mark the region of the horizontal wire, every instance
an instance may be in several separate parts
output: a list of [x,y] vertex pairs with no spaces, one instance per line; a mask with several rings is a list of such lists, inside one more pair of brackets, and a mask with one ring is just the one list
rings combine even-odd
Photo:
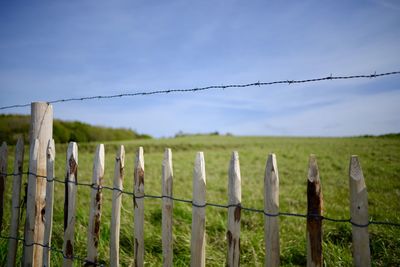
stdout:
[[[82,101],[98,99],[106,99],[126,97],[145,96],[159,94],[179,93],[192,92],[202,91],[216,89],[241,88],[259,86],[266,86],[280,84],[295,84],[315,82],[330,80],[342,80],[353,79],[370,78],[374,78],[392,75],[396,75],[400,74],[400,71],[394,71],[390,72],[382,73],[377,73],[366,75],[333,76],[332,75],[325,77],[308,79],[296,80],[281,80],[269,82],[259,82],[243,84],[215,85],[203,87],[199,87],[183,89],[170,89],[150,91],[148,92],[142,91],[144,92],[127,93],[111,95],[102,95],[70,98],[60,99],[48,101],[49,104],[65,102],[78,101]],[[23,107],[27,107],[31,105],[31,103],[24,104],[19,104],[0,107],[0,110]]]
[[136,196],[134,192],[125,191],[118,188],[106,186],[96,186],[95,184],[85,183],[68,180],[61,180],[55,177],[49,178],[46,176],[36,174],[28,171],[29,172],[15,173],[1,173],[0,171],[0,176],[16,176],[24,174],[27,175],[31,175],[36,177],[45,179],[49,182],[55,182],[63,184],[72,183],[76,185],[86,186],[91,188],[95,190],[100,190],[104,189],[112,191],[117,191],[123,194],[129,195],[136,199],[141,199],[145,198],[152,199],[162,199],[166,198],[177,202],[188,203],[195,207],[200,208],[204,208],[208,206],[212,207],[223,208],[239,207],[242,210],[257,213],[261,213],[269,217],[274,217],[283,216],[290,217],[313,218],[338,223],[349,223],[357,227],[367,227],[370,225],[383,225],[396,227],[400,227],[400,223],[395,222],[379,221],[375,221],[371,220],[366,224],[359,224],[354,222],[350,219],[340,219],[332,218],[316,214],[302,214],[286,212],[280,212],[276,214],[267,213],[265,210],[248,207],[245,207],[240,204],[230,204],[226,205],[222,204],[206,202],[205,204],[196,204],[191,200],[183,199],[165,195],[157,195],[145,194],[141,196]]
[[0,238],[4,239],[22,241],[24,247],[31,247],[35,245],[45,248],[47,248],[52,251],[61,254],[64,259],[75,260],[77,260],[85,263],[91,266],[103,266],[103,265],[84,259],[80,257],[74,256],[68,256],[64,254],[63,250],[57,249],[48,245],[49,244],[43,244],[35,242],[34,242],[27,244],[25,239],[23,238],[8,236],[6,236],[0,235]]

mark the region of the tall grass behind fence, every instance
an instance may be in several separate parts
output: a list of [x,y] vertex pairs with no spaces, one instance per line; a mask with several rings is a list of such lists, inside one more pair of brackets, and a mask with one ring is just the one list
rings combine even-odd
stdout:
[[[279,208],[276,200],[267,200],[264,208],[256,205],[255,206],[247,206],[245,203],[246,196],[250,197],[252,193],[254,194],[254,188],[257,188],[257,183],[259,188],[262,188],[262,179],[253,182],[252,190],[250,192],[247,190],[246,193],[243,195],[243,203],[240,200],[233,200],[232,195],[235,195],[241,187],[240,185],[241,183],[234,182],[235,186],[232,186],[232,181],[237,181],[240,176],[239,154],[235,153],[232,156],[229,172],[222,175],[231,189],[228,190],[227,189],[223,190],[226,195],[227,191],[230,194],[225,197],[226,201],[222,201],[222,203],[227,203],[227,204],[220,204],[221,201],[203,201],[198,202],[196,199],[195,196],[191,197],[191,190],[186,188],[186,192],[178,191],[180,196],[182,194],[183,198],[174,197],[174,200],[159,193],[157,194],[151,193],[155,191],[161,192],[161,188],[157,190],[152,189],[149,190],[150,192],[143,195],[139,195],[140,190],[133,189],[121,192],[121,189],[114,183],[114,185],[110,186],[111,176],[109,176],[109,181],[102,189],[103,193],[108,190],[113,196],[122,197],[122,195],[126,195],[128,197],[128,201],[132,201],[129,206],[126,204],[125,207],[137,208],[137,201],[147,200],[142,202],[146,210],[146,203],[151,200],[159,200],[162,199],[163,202],[164,200],[173,200],[174,203],[192,204],[193,214],[196,214],[196,216],[193,215],[194,220],[192,220],[192,234],[190,236],[192,238],[192,245],[187,244],[193,251],[188,253],[189,256],[191,254],[193,259],[193,253],[201,252],[197,257],[195,261],[192,261],[192,265],[204,263],[207,261],[207,265],[212,265],[216,263],[212,259],[206,259],[207,255],[212,253],[209,253],[206,248],[205,253],[202,252],[203,246],[207,247],[206,243],[200,246],[201,249],[192,249],[197,246],[193,245],[193,237],[196,237],[199,230],[203,229],[204,224],[193,223],[197,221],[197,214],[201,215],[199,218],[200,222],[203,220],[201,216],[204,216],[202,214],[207,211],[207,213],[204,213],[205,218],[212,218],[214,214],[223,213],[229,214],[222,217],[224,217],[225,222],[223,224],[222,231],[226,233],[226,237],[219,236],[218,238],[223,240],[225,249],[214,247],[213,249],[219,249],[221,254],[226,254],[226,259],[229,262],[231,256],[232,262],[239,258],[237,254],[229,252],[234,240],[239,238],[238,231],[232,230],[230,220],[239,225],[244,223],[245,225],[250,222],[243,219],[250,216],[261,214],[265,218],[265,248],[267,251],[264,253],[272,256],[265,258],[266,264],[270,259],[278,259],[281,258],[278,247],[285,246],[285,244],[280,244],[268,252],[267,245],[273,242],[270,242],[268,240],[269,235],[267,229],[273,228],[270,226],[272,222],[269,219],[278,219],[278,221],[288,217],[302,217],[307,219],[307,226],[303,228],[304,236],[307,230],[307,240],[309,240],[307,245],[309,253],[304,252],[304,257],[310,265],[319,266],[323,263],[322,222],[336,222],[341,224],[352,224],[353,229],[353,240],[363,236],[362,235],[368,234],[368,231],[363,230],[365,232],[361,234],[357,233],[360,229],[368,229],[369,220],[368,215],[364,213],[357,217],[357,214],[354,215],[353,209],[358,212],[358,210],[366,211],[366,203],[369,203],[362,199],[361,204],[356,204],[360,200],[352,200],[351,205],[355,207],[351,210],[352,216],[351,219],[340,219],[328,217],[321,217],[321,212],[322,205],[314,203],[321,203],[322,196],[319,192],[321,192],[321,188],[315,185],[311,185],[319,180],[319,168],[317,166],[314,155],[310,158],[308,179],[306,175],[304,180],[308,181],[309,186],[308,187],[309,194],[308,206],[308,214],[280,212],[280,213],[268,212],[269,209],[265,208],[272,205],[269,204],[269,201],[273,201],[276,208]],[[60,259],[60,256],[64,257],[64,261],[71,262],[71,258],[74,258],[72,262],[79,264],[79,262],[89,262],[88,257],[86,257],[87,249],[87,246],[80,246],[80,248],[72,245],[74,252],[68,251],[68,238],[64,238],[64,242],[63,251],[61,252],[60,249],[57,249],[57,245],[50,245],[56,249],[52,252],[53,262],[56,266]],[[132,231],[129,231],[130,227],[124,227],[125,229],[128,228],[128,235],[131,235],[134,242],[132,242],[130,247],[125,245],[130,245],[125,243],[125,240],[121,241],[124,242],[124,251],[115,248],[113,250],[110,246],[109,260],[105,257],[103,252],[103,257],[98,257],[97,260],[90,260],[90,262],[101,264],[103,262],[107,264],[110,261],[110,265],[112,261],[112,255],[115,255],[115,250],[118,256],[120,254],[126,253],[127,250],[131,252],[129,255],[124,255],[124,258],[132,258],[136,261],[139,257],[134,256],[139,254],[136,252],[140,240],[136,241],[138,234],[136,233],[132,235]],[[88,188],[89,193],[91,191],[97,193],[99,188],[95,186],[93,187],[92,184],[85,181],[89,181],[91,179],[83,178],[83,181],[78,178],[78,182],[71,180],[69,182],[61,178],[57,177],[52,181],[52,177],[33,175],[35,174],[30,172],[30,176],[35,176],[36,181],[40,179],[48,178],[51,182],[47,183],[48,186],[56,182],[59,186],[77,187],[78,190],[80,187],[85,187]],[[364,180],[363,174],[359,163],[356,158],[352,158],[350,168],[349,168],[349,177],[350,187],[352,183],[352,179],[362,183],[349,188],[358,188],[355,192],[365,192],[365,183],[362,182]],[[135,180],[137,180],[136,185],[144,184],[144,181],[147,181],[148,178],[145,179],[143,164],[144,163],[144,154],[141,152],[140,148],[136,156],[136,164],[134,168],[132,165],[133,160],[133,156],[131,156],[131,169],[135,169],[135,174],[131,173],[131,178],[136,177]],[[356,266],[365,266],[365,260],[369,260],[369,256],[364,254],[369,252],[362,252],[368,250],[369,251],[369,242],[361,241],[360,246],[361,248],[357,249],[357,243],[353,241],[353,248],[354,248],[354,262]],[[204,177],[202,179],[206,179],[206,173],[209,168],[211,171],[215,166],[211,160],[211,168],[206,166],[201,154],[197,155],[197,159],[194,164],[194,179],[199,179],[195,177]],[[271,159],[275,158],[274,154],[269,157],[269,162],[266,167],[257,166],[266,171],[265,171],[265,184],[268,185],[268,179],[275,179],[278,182],[278,168],[277,166],[279,161],[276,160],[272,163],[273,167],[271,167]],[[104,218],[104,215],[100,224],[98,225],[104,231],[101,232],[104,235],[110,233],[110,241],[116,240],[112,237],[113,230],[116,230],[116,227],[112,226],[109,228],[110,231],[107,230],[108,223],[109,219],[114,217],[115,212],[114,212],[115,208],[112,209],[111,216],[107,216]],[[71,193],[72,191],[68,191],[68,203],[71,202],[70,199],[78,198],[77,206],[86,208],[89,212],[89,206],[81,203],[93,202],[93,196],[91,201],[87,193],[83,200],[78,192],[78,194]],[[58,168],[66,167],[70,169],[74,164],[72,164],[75,161],[77,168],[84,168],[85,165],[92,165],[87,160],[83,162],[78,162],[78,155],[75,156],[77,159],[71,160],[71,154],[75,154],[70,152],[68,153],[70,156],[67,157],[67,162]],[[122,169],[129,169],[127,164],[126,167],[122,168],[118,162],[122,157],[119,151],[115,157],[114,178],[117,177],[119,179]],[[256,229],[244,227],[248,231],[258,231],[259,239],[262,240],[263,232],[264,232],[262,224]],[[153,178],[152,184],[161,183],[161,175],[154,175],[152,171],[150,171],[150,177]],[[154,256],[154,248],[150,247],[156,245],[156,247],[158,242],[156,244],[143,243],[144,244],[143,254],[146,255],[146,245],[149,247],[152,256]],[[64,217],[68,214],[68,218],[74,217],[74,211],[68,207],[68,205],[65,205],[66,213],[64,209]],[[107,247],[108,243],[100,242],[97,245],[100,251],[106,247]],[[88,218],[79,218],[83,213],[78,212],[75,217],[77,217],[77,221],[86,221],[87,222]],[[176,231],[173,232],[173,236],[177,238],[181,235],[188,235],[188,233],[184,234]],[[238,252],[244,255],[248,255],[248,251],[246,251],[246,246]],[[168,162],[172,154],[169,155],[167,152],[163,162]],[[80,223],[78,223],[78,228],[75,233],[78,233],[86,228],[82,228],[83,225],[79,226]],[[293,233],[287,233],[285,230],[282,234],[282,239],[287,238],[287,237],[283,237],[285,235],[293,235]],[[263,258],[264,252],[264,249],[261,249],[262,252],[255,257]],[[179,225],[181,222],[178,215],[174,222]],[[265,199],[270,193],[267,194],[267,190],[270,190],[267,185],[265,189]],[[312,192],[316,192],[317,200],[319,201],[312,200],[314,195]],[[138,232],[142,234],[146,235],[146,226],[143,231]],[[144,260],[146,257],[143,258],[143,261],[137,262],[138,266],[144,263]],[[219,212],[215,212],[216,210],[210,208],[223,209]],[[48,247],[49,245],[45,243],[41,243],[42,246]],[[208,239],[212,239],[216,237],[208,235]],[[76,236],[81,239],[86,239],[81,235]],[[112,203],[114,208],[115,197],[113,197]],[[196,192],[198,187],[194,187],[193,192]],[[80,239],[78,243],[82,244],[87,242],[83,242]],[[329,206],[331,202],[325,203],[325,206]],[[158,165],[160,165],[161,159],[158,158]],[[193,166],[185,166],[185,168],[193,168]],[[310,148],[315,147],[315,144],[311,144]],[[74,148],[74,144],[70,144],[70,147]],[[159,245],[161,244],[161,235],[159,235],[160,242]],[[78,169],[72,171],[73,174],[76,171],[76,174]],[[173,242],[175,246],[178,242],[177,241]],[[163,257],[163,262],[168,256]],[[363,260],[364,262],[358,263],[359,260]],[[71,219],[67,220],[67,223],[70,223]],[[108,169],[112,169],[112,166],[109,166]],[[97,194],[94,195],[97,201]],[[116,231],[115,234],[119,234],[119,231]],[[34,248],[35,246],[25,246]],[[136,226],[134,229],[141,228]],[[15,173],[18,173],[17,170],[14,170]],[[313,207],[316,207],[316,210],[313,210]],[[136,212],[134,218],[137,218]],[[207,220],[204,221],[207,226]],[[111,222],[111,225],[117,225]],[[278,232],[283,230],[274,230]],[[200,238],[203,234],[200,232]],[[216,175],[221,179],[220,175]],[[127,234],[126,232],[123,235],[126,236]],[[149,175],[146,173],[146,178]],[[132,196],[137,196],[132,199]],[[361,220],[358,219],[358,217],[361,217]],[[176,196],[177,193],[175,193],[173,195]],[[207,234],[207,230],[210,230],[205,228]],[[71,148],[67,149],[71,151]],[[244,158],[246,160],[246,154]],[[228,212],[232,210],[232,213]],[[132,214],[132,211],[128,213]],[[396,223],[392,224],[396,226]],[[160,225],[160,228],[164,226]],[[11,237],[10,240],[14,240]],[[170,253],[170,256],[174,256]],[[180,253],[176,253],[181,256]],[[236,266],[232,263],[232,266]],[[271,266],[275,266],[272,263]],[[295,197],[293,200],[296,201]],[[207,241],[203,238],[202,240]],[[239,261],[236,260],[237,264]],[[282,174],[282,169],[280,169]],[[154,177],[159,177],[154,179]],[[211,197],[213,193],[211,192]],[[160,202],[158,203],[160,207]],[[29,243],[25,245],[30,245]],[[350,248],[348,248],[350,253]],[[172,174],[171,177],[174,177]],[[195,186],[197,183],[194,183]],[[335,203],[332,203],[333,206]],[[199,214],[198,211],[201,211]],[[296,218],[293,218],[294,221]],[[239,242],[236,242],[237,245]],[[210,198],[212,200],[213,197]]]

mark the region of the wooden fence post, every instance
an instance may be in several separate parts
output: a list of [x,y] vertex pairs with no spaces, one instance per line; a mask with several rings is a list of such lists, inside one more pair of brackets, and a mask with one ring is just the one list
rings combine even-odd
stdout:
[[102,182],[104,175],[104,160],[105,156],[104,149],[104,144],[97,145],[93,166],[92,186],[91,195],[91,199],[89,220],[87,246],[88,246],[88,250],[87,261],[94,263],[98,263],[98,248],[100,229],[101,214],[102,202]]
[[[31,104],[31,132],[30,139],[31,147],[35,139],[39,140],[36,177],[36,179],[31,181],[35,183],[34,202],[35,204],[33,212],[29,214],[34,216],[33,242],[43,244],[45,224],[44,217],[46,213],[45,201],[46,187],[47,182],[45,178],[47,174],[46,165],[47,147],[49,142],[52,138],[53,122],[53,110],[52,105],[44,102],[35,102]],[[43,260],[43,246],[33,245],[33,259],[32,266],[43,266],[42,260]],[[32,187],[34,185],[28,183],[28,187]]]
[[205,245],[206,247],[205,230],[206,219],[205,215],[206,195],[206,180],[205,165],[204,156],[203,152],[198,152],[196,156],[194,167],[193,184],[193,205],[192,210],[191,253],[191,267],[205,267]]
[[134,259],[135,267],[142,267],[144,264],[144,198],[144,169],[144,163],[143,148],[139,147],[137,151],[136,156],[134,170],[134,195],[135,193],[134,202],[134,233],[135,237],[134,250]]
[[[12,190],[12,201],[10,227],[10,237],[18,238],[18,234],[20,215],[20,200],[23,168],[24,150],[24,143],[22,138],[20,137],[17,142],[15,150],[14,169],[13,183]],[[14,239],[9,239],[8,245],[7,266],[10,267],[15,266],[17,247],[18,241]]]
[[68,147],[67,154],[66,170],[65,189],[64,216],[64,235],[63,252],[65,256],[63,262],[63,266],[66,267],[73,266],[74,246],[74,234],[76,210],[76,202],[78,174],[78,148],[76,142],[70,142]]
[[307,191],[307,207],[308,205],[307,213],[308,217],[307,218],[307,266],[323,266],[322,247],[322,217],[321,219],[322,213],[323,199],[318,167],[317,162],[315,155],[310,155],[309,162],[308,176]]
[[171,198],[173,195],[173,175],[172,154],[171,149],[165,149],[164,158],[162,164],[162,194],[163,198],[162,203],[162,237],[163,259],[163,267],[172,267],[173,263],[173,216],[173,201]]
[[124,146],[121,145],[116,155],[115,162],[114,176],[112,200],[112,204],[110,242],[110,266],[119,266],[119,245],[120,223],[121,204],[122,198],[123,183],[124,173],[124,167],[125,153]]
[[239,159],[239,155],[236,151],[232,153],[228,174],[228,205],[230,205],[228,209],[228,229],[227,233],[228,249],[227,266],[236,266],[236,267],[240,265],[240,240],[241,206],[241,179]]
[[43,266],[48,267],[50,266],[50,254],[51,252],[49,248],[51,245],[52,226],[53,220],[53,213],[54,191],[54,182],[55,174],[54,169],[55,155],[56,149],[55,151],[55,146],[54,139],[49,141],[47,151],[47,177],[46,194],[46,198],[45,196],[46,201],[45,208],[46,206],[45,221],[44,244],[48,246],[44,248],[43,253]]
[[0,199],[0,233],[2,229],[3,218],[4,204],[5,191],[7,172],[7,167],[8,151],[6,142],[3,142],[0,148]]
[[280,265],[280,251],[279,228],[279,177],[277,163],[275,154],[269,154],[266,165],[264,180],[264,212],[270,215],[270,216],[265,215],[264,226],[265,252],[265,267],[275,267]]
[[31,144],[30,148],[29,169],[28,181],[28,185],[26,189],[26,220],[24,232],[24,237],[25,243],[23,249],[23,266],[28,267],[34,266],[34,253],[33,255],[34,248],[33,244],[34,240],[35,222],[35,206],[36,184],[36,180],[42,178],[37,178],[35,174],[37,173],[38,161],[39,144],[39,140],[35,139]]
[[353,252],[353,263],[355,267],[367,266],[371,266],[371,261],[368,228],[369,221],[368,208],[368,201],[367,190],[363,174],[359,160],[357,156],[353,155],[350,161],[349,174],[350,196],[350,210],[352,226]]

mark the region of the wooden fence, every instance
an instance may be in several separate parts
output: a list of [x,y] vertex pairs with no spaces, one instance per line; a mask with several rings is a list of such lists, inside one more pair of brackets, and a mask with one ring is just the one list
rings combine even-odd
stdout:
[[[51,138],[52,110],[51,106],[45,103],[32,103],[32,134],[30,151],[26,214],[23,243],[23,266],[50,266],[53,206],[55,145]],[[371,266],[368,230],[368,204],[366,187],[361,167],[356,155],[350,158],[349,179],[350,199],[353,245],[353,261],[355,266]],[[264,215],[265,266],[280,266],[279,222],[279,177],[276,156],[270,153],[267,160],[264,179]],[[307,193],[308,214],[307,219],[307,266],[323,266],[322,249],[322,204],[323,200],[321,184],[316,157],[312,154],[309,159]],[[206,262],[205,248],[206,244],[205,234],[206,216],[206,177],[204,156],[202,152],[198,152],[194,161],[193,184],[191,242],[191,266],[205,266]],[[230,163],[228,181],[227,262],[227,266],[239,266],[240,252],[241,200],[241,178],[238,152],[233,152]],[[65,188],[63,266],[73,266],[75,258],[74,249],[75,213],[76,207],[78,168],[78,148],[76,143],[70,142],[67,151]],[[102,209],[102,182],[104,174],[104,147],[101,143],[96,149],[93,166],[93,173],[87,243],[86,265],[98,265],[98,248]],[[171,149],[166,149],[162,163],[162,246],[163,266],[172,266],[173,260],[173,177],[172,154]],[[143,148],[137,150],[134,169],[134,266],[143,266],[145,249],[144,242],[144,201],[145,195],[144,184],[145,174]],[[125,153],[124,146],[120,146],[115,159],[110,236],[110,266],[119,266],[119,242],[120,216],[125,164]],[[14,174],[12,189],[12,203],[7,266],[15,266],[20,213],[21,183],[23,170],[24,144],[20,139],[15,148]],[[0,229],[3,218],[5,181],[7,170],[7,146],[4,142],[0,149],[0,200],[1,208]]]

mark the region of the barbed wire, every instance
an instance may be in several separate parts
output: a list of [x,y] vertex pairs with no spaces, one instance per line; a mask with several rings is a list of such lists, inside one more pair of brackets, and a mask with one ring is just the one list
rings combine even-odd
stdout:
[[68,256],[64,254],[63,250],[58,249],[47,244],[45,244],[34,242],[28,244],[24,238],[15,237],[9,236],[4,236],[0,234],[0,238],[2,239],[22,241],[24,247],[31,247],[35,245],[40,247],[47,248],[51,251],[54,252],[61,254],[64,259],[74,260],[73,261],[77,260],[81,262],[85,263],[85,266],[102,266],[104,265],[94,262],[90,261],[81,257],[72,255],[73,256]]
[[[169,89],[150,91],[146,92],[146,91],[130,93],[126,93],[110,95],[99,95],[93,96],[79,97],[60,99],[48,101],[49,104],[59,103],[63,102],[80,101],[92,100],[97,99],[106,99],[126,97],[142,96],[146,96],[160,94],[179,93],[194,92],[218,89],[241,88],[259,86],[267,86],[279,84],[288,84],[288,85],[323,81],[330,80],[345,80],[349,79],[376,78],[385,76],[396,75],[400,74],[400,71],[391,71],[393,72],[376,73],[365,75],[332,76],[332,75],[325,77],[296,80],[282,80],[267,82],[260,82],[260,81],[252,83],[242,84],[214,85],[203,87],[198,87],[182,89]],[[0,107],[0,110],[2,110],[14,108],[27,107],[31,105],[31,103],[27,103],[25,104],[18,104]]]
[[56,177],[50,178],[46,176],[36,174],[28,171],[29,172],[15,173],[0,173],[0,176],[4,176],[6,177],[10,176],[25,175],[32,175],[38,178],[42,178],[47,180],[47,182],[56,182],[62,184],[72,183],[76,185],[89,187],[96,190],[104,190],[117,191],[123,194],[131,196],[136,200],[137,199],[147,198],[152,199],[161,199],[166,198],[178,202],[191,204],[192,206],[200,208],[204,208],[208,206],[212,207],[223,208],[227,209],[233,207],[237,207],[245,211],[264,214],[264,216],[273,217],[278,217],[282,216],[289,217],[312,218],[329,221],[336,223],[349,223],[353,226],[364,228],[370,225],[380,225],[396,227],[400,227],[400,222],[381,221],[369,220],[367,224],[360,224],[353,222],[351,218],[347,219],[338,219],[316,214],[305,214],[286,212],[281,212],[274,214],[268,213],[264,210],[260,209],[242,206],[241,204],[222,204],[206,202],[205,204],[200,205],[195,203],[191,200],[185,199],[164,195],[157,195],[145,194],[140,196],[136,196],[134,192],[126,191],[122,190],[118,188],[106,186],[97,186],[93,184],[67,180],[62,180]]

